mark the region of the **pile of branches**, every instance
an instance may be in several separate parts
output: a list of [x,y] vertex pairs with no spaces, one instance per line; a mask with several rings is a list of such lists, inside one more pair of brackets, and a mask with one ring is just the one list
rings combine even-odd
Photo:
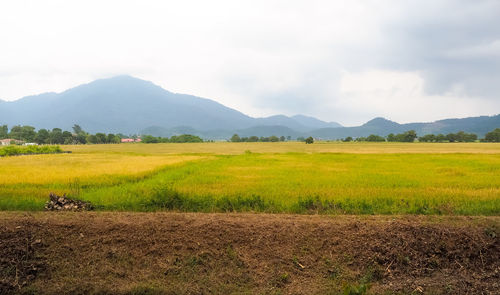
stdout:
[[45,203],[45,209],[49,211],[82,211],[93,210],[93,206],[90,202],[86,202],[79,200],[75,200],[68,198],[65,193],[63,196],[59,196],[53,193],[49,193],[50,200]]

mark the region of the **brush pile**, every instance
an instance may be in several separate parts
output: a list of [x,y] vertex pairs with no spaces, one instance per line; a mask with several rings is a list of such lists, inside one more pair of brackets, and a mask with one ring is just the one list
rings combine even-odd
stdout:
[[46,211],[84,211],[93,210],[93,207],[91,203],[78,200],[75,200],[68,198],[65,193],[63,196],[59,196],[53,193],[49,193],[50,200],[46,202],[45,207]]

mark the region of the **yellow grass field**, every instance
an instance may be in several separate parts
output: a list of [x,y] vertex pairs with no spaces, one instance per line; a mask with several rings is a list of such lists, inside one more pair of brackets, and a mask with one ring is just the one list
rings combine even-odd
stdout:
[[500,144],[496,143],[416,143],[377,142],[375,143],[367,142],[317,142],[313,144],[305,144],[301,142],[258,142],[254,143],[248,142],[233,143],[228,142],[187,143],[149,144],[150,145],[141,144],[97,145],[87,145],[63,146],[65,150],[84,153],[125,153],[147,155],[162,154],[222,154],[226,155],[237,154],[241,154],[247,151],[255,153],[368,153],[463,153],[486,154],[500,154]]
[[126,210],[139,211],[162,210],[214,212],[241,211],[352,214],[435,214],[500,215],[500,144],[490,143],[356,143],[320,142],[308,145],[297,142],[271,143],[217,143],[162,144],[130,144],[62,146],[62,150],[73,151],[69,154],[34,155],[0,158],[0,210],[42,210],[49,192],[65,193],[72,197],[90,201],[100,210]]

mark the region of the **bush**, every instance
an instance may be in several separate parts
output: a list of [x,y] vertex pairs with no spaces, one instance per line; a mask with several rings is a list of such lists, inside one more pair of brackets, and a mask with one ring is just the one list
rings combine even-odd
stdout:
[[8,147],[1,148],[0,151],[0,156],[9,156],[22,155],[37,154],[41,154],[62,153],[63,152],[59,146],[6,146]]

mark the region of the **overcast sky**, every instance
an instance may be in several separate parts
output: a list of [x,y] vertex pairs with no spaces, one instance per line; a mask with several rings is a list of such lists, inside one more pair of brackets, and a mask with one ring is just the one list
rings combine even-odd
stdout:
[[212,99],[256,117],[278,114],[294,115],[300,113],[347,125],[357,125],[379,115],[400,123],[482,115],[500,114],[500,1],[465,0],[461,1],[418,0],[412,1],[312,1],[235,0],[221,1],[127,1],[123,0],[43,1],[1,0],[0,5],[0,99],[13,100],[29,95],[52,91],[58,92],[95,79],[127,74],[153,82],[170,91],[191,94]]

